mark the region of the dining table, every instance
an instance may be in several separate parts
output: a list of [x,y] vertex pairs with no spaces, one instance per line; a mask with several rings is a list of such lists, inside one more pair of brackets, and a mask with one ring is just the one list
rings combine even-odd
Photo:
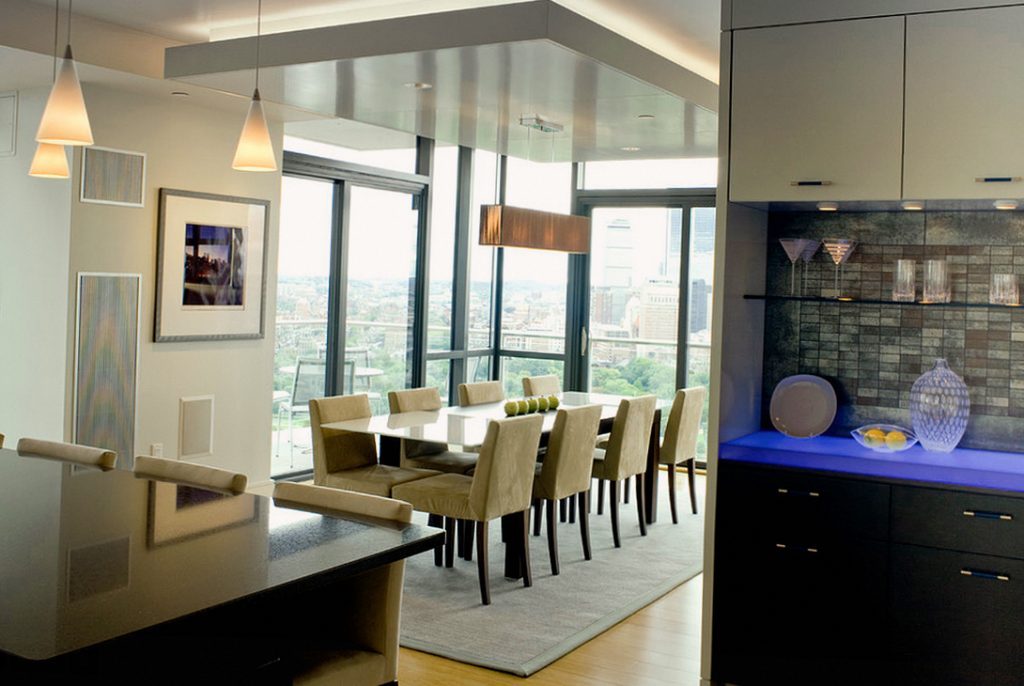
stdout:
[[338,517],[276,505],[273,499],[251,494],[228,496],[198,488],[139,478],[129,471],[107,471],[19,454],[16,450],[0,450],[0,683],[21,683],[207,683],[215,673],[226,675],[218,683],[291,683],[286,674],[267,678],[287,662],[286,652],[300,640],[323,641],[351,603],[344,591],[352,579],[442,544],[444,532],[430,527],[354,516]]
[[[459,406],[445,407],[435,411],[417,411],[367,417],[323,424],[324,429],[378,435],[380,439],[380,462],[385,465],[400,466],[401,440],[412,440],[446,444],[464,450],[478,449],[485,439],[488,422],[506,417],[505,401],[463,407]],[[656,523],[662,411],[671,404],[659,399],[651,426],[646,468],[642,476],[645,501],[645,517],[648,524]],[[626,396],[598,393],[566,391],[557,395],[561,408],[595,404],[601,406],[600,433],[610,433],[619,404]],[[509,546],[515,546],[523,539],[518,529],[522,525],[522,518],[507,517],[502,520],[503,537]],[[506,548],[505,561],[505,576],[512,579],[521,578],[522,572],[518,555],[510,548]],[[547,438],[554,425],[556,411],[542,412],[542,445],[546,444]]]

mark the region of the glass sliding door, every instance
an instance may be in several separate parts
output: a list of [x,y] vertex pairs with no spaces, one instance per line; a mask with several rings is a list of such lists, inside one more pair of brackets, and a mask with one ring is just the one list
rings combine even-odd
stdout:
[[[708,385],[710,377],[711,337],[711,318],[713,293],[714,255],[716,211],[714,207],[694,207],[689,209],[690,227],[690,239],[688,249],[688,297],[689,303],[686,333],[686,386]],[[709,398],[706,398],[697,450],[698,459],[703,461],[706,457]]]
[[330,249],[334,215],[334,184],[328,181],[286,176],[282,180],[275,330],[275,343],[271,474],[312,469],[308,398],[324,395],[326,371],[325,357],[328,333],[329,283],[331,270]]
[[415,306],[415,280],[420,212],[414,208],[413,195],[403,192],[351,185],[346,194],[347,201],[343,258],[346,277],[344,324],[344,350],[340,351],[343,377],[343,393],[368,393],[375,413],[387,413],[386,393],[390,390],[405,388],[411,384]]

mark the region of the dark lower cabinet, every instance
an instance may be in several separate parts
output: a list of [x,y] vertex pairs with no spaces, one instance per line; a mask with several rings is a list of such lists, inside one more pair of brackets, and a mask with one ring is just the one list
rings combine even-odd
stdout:
[[763,684],[974,686],[1024,686],[1024,547],[1018,521],[1024,520],[1024,498],[945,487],[925,487],[782,468],[723,461],[719,465],[716,518],[712,642],[712,676],[715,682],[752,686]]
[[892,644],[902,683],[926,686],[941,684],[983,684],[987,686],[1019,686],[1024,680],[1024,561],[893,543],[891,549],[892,571]]

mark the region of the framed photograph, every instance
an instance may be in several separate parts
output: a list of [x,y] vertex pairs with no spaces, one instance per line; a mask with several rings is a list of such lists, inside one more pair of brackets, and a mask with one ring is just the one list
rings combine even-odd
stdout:
[[158,232],[156,308],[154,341],[159,342],[239,339],[255,339],[264,337],[264,308],[266,281],[269,201],[265,200],[218,195],[163,188],[160,192]]
[[260,499],[249,495],[230,496],[199,488],[167,482],[151,481],[149,496],[149,516],[147,542],[150,548],[210,534],[258,521]]

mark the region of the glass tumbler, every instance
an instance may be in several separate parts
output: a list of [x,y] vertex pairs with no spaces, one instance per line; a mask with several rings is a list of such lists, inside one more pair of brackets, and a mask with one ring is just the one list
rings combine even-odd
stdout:
[[916,268],[916,264],[915,260],[909,259],[900,259],[896,261],[896,268],[894,276],[892,300],[895,302],[914,302],[916,298],[916,285],[915,280]]
[[1010,306],[1016,306],[1020,305],[1019,286],[1016,274],[997,273],[992,275],[989,303]]
[[922,302],[929,303],[947,303],[951,301],[951,289],[949,276],[948,261],[941,259],[932,259],[925,262],[923,294]]

